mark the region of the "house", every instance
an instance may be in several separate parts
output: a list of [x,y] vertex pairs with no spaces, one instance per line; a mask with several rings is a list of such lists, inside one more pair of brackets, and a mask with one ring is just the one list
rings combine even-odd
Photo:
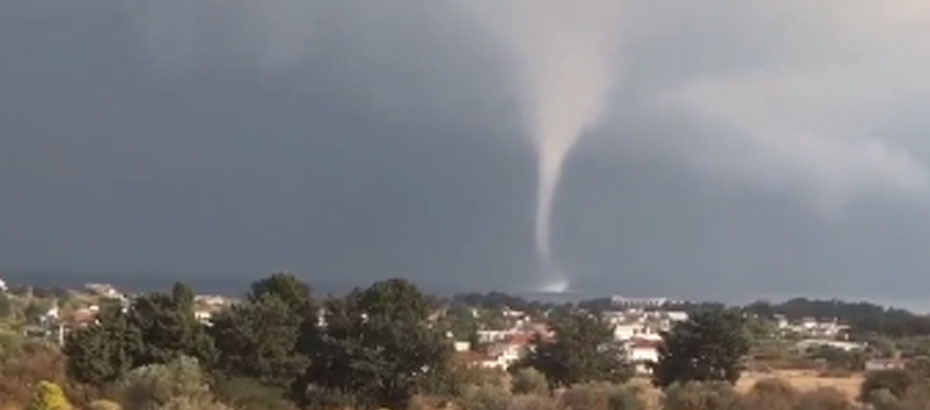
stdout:
[[124,294],[120,292],[113,286],[109,284],[97,283],[88,283],[84,285],[85,290],[92,294],[103,297],[113,299],[117,299],[123,301],[128,299]]
[[472,346],[470,342],[468,341],[455,341],[453,346],[455,352],[463,352],[470,351]]
[[67,321],[69,328],[83,328],[91,325],[96,322],[96,316],[99,311],[99,306],[93,304],[92,306],[75,310]]
[[8,288],[6,283],[1,277],[0,280],[0,292],[5,293],[8,291]]
[[212,318],[212,312],[208,310],[194,310],[194,316],[197,321],[204,325],[210,325]]
[[492,343],[499,342],[504,340],[510,336],[515,333],[515,330],[477,330],[477,334],[479,342],[484,343]]
[[512,309],[506,306],[504,306],[501,312],[503,316],[507,318],[518,319],[522,318],[526,315],[523,311],[515,310]]
[[805,351],[815,347],[830,347],[848,352],[858,350],[863,350],[865,346],[860,343],[841,341],[826,339],[805,339],[796,343],[796,348],[801,351]]
[[661,336],[659,332],[649,324],[639,323],[628,323],[626,324],[619,324],[614,327],[614,340],[623,342],[635,339],[660,340]]
[[525,355],[529,348],[530,336],[525,333],[517,333],[507,337],[505,342],[496,343],[488,348],[487,358],[481,362],[482,367],[489,368],[496,368],[505,370]]
[[874,371],[898,369],[904,369],[907,364],[907,360],[898,358],[891,358],[877,359],[869,359],[865,364],[865,371]]
[[666,311],[665,314],[666,318],[672,322],[680,322],[687,321],[688,317],[687,312],[681,311]]
[[57,323],[60,318],[59,309],[57,305],[50,308],[39,317],[39,322],[43,324],[50,323]]
[[646,374],[651,373],[651,365],[659,361],[659,356],[658,349],[661,343],[660,341],[643,339],[633,339],[626,344],[625,350],[627,361],[634,365],[637,373]]

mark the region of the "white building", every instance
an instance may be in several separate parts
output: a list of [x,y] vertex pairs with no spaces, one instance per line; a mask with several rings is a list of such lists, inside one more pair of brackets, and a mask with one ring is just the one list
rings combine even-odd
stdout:
[[113,286],[109,284],[93,283],[88,283],[84,285],[85,289],[90,292],[99,296],[114,299],[118,299],[123,301],[127,300],[126,296],[120,292]]
[[513,335],[517,331],[513,330],[477,330],[478,341],[482,343],[490,343],[499,342],[504,340]]
[[626,343],[625,350],[627,360],[635,366],[637,372],[646,374],[651,373],[651,365],[659,361],[659,354],[658,349],[660,342],[653,340],[636,339]]
[[4,293],[8,291],[8,288],[6,283],[1,277],[0,279],[0,292],[4,292]]
[[459,352],[463,352],[470,351],[471,349],[471,343],[467,341],[455,341],[454,344],[454,351]]
[[661,336],[657,330],[650,325],[645,323],[635,322],[636,323],[619,324],[614,326],[614,339],[623,342],[634,339],[655,340],[661,340]]
[[208,325],[211,323],[212,317],[212,312],[205,310],[194,310],[194,316],[196,320],[203,324]]
[[665,315],[670,321],[675,322],[680,322],[685,321],[689,318],[687,312],[681,311],[665,311]]
[[815,347],[829,347],[845,351],[863,350],[865,346],[863,344],[859,343],[850,342],[825,339],[805,339],[796,343],[796,347],[800,350],[806,350]]

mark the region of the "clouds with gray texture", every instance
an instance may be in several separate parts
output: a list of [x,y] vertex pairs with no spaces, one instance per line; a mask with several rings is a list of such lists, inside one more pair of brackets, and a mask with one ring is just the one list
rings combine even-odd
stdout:
[[[0,228],[0,267],[34,267],[248,277],[286,266],[319,281],[334,278],[357,282],[399,273],[436,285],[522,287],[537,271],[533,232],[537,180],[530,106],[538,102],[527,88],[526,52],[556,61],[593,58],[556,42],[562,37],[557,20],[541,42],[499,29],[522,2],[389,3],[318,1],[104,1],[88,4],[15,0],[0,4]],[[861,1],[696,4],[671,2],[624,2],[593,16],[617,21],[609,31],[590,34],[616,43],[602,65],[604,104],[568,154],[552,211],[554,258],[582,289],[718,297],[800,293],[892,297],[927,290],[915,285],[906,290],[872,278],[907,280],[926,272],[928,143],[926,118],[929,10],[919,2],[878,3]],[[545,1],[534,12],[570,20],[568,12],[547,13]],[[560,95],[579,90],[569,79]]]

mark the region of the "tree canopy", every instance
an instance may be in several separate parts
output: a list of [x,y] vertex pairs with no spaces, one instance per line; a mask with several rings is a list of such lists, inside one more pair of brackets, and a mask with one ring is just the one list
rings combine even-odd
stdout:
[[345,297],[328,301],[325,306],[325,326],[303,351],[308,352],[311,364],[295,385],[293,394],[299,403],[306,403],[321,391],[352,395],[355,405],[370,408],[379,407],[404,408],[410,397],[444,372],[450,350],[439,332],[428,323],[429,301],[412,283],[402,279],[391,279],[374,284],[366,290],[355,290]]
[[695,313],[686,321],[677,323],[670,332],[663,333],[663,343],[659,349],[659,359],[653,370],[653,384],[664,387],[676,382],[703,381],[724,381],[733,383],[740,377],[742,357],[749,351],[749,341],[744,326],[744,321],[739,312],[719,309],[712,309]]
[[537,333],[532,341],[532,347],[525,358],[516,367],[533,367],[545,375],[551,384],[558,386],[570,386],[577,383],[600,381],[622,382],[632,376],[632,368],[625,362],[621,346],[614,341],[612,329],[606,322],[587,314],[575,314],[557,318],[548,324],[554,337],[550,339]]

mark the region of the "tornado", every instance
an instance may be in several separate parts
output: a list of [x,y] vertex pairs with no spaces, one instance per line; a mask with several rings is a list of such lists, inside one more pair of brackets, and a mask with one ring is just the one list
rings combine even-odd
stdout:
[[571,280],[553,257],[551,227],[555,204],[566,158],[583,134],[598,123],[618,69],[616,61],[619,44],[620,2],[613,0],[588,0],[581,2],[558,0],[519,0],[501,1],[463,0],[462,5],[471,9],[473,13],[500,42],[512,68],[512,79],[523,110],[523,120],[536,152],[537,170],[535,233],[535,245],[539,261],[538,290],[549,292],[562,292],[568,289]]

